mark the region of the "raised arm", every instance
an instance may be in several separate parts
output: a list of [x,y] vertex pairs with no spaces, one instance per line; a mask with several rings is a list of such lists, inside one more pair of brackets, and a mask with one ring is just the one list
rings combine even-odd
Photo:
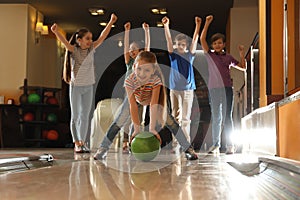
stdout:
[[196,52],[197,44],[199,37],[199,32],[201,24],[201,18],[197,16],[195,18],[195,28],[192,41],[190,47],[190,51],[193,55]]
[[213,16],[211,15],[207,16],[206,19],[205,24],[200,36],[200,40],[202,48],[205,51],[203,52],[207,52],[209,51],[209,47],[207,41],[206,42],[207,33],[209,26],[211,23],[213,19]]
[[244,47],[243,45],[239,45],[238,50],[239,50],[240,62],[239,61],[238,66],[242,68],[246,68],[245,54]]
[[55,34],[58,40],[62,42],[68,51],[73,52],[74,50],[74,46],[70,44],[67,40],[61,33],[58,29],[58,26],[55,22],[51,27],[51,31]]
[[131,26],[131,24],[132,23],[129,22],[125,23],[124,27],[125,31],[124,36],[124,54],[125,64],[128,64],[130,60],[129,47],[129,34]]
[[110,20],[99,36],[97,40],[93,42],[94,48],[96,48],[100,45],[102,44],[102,43],[107,37],[111,30],[112,26],[117,20],[117,16],[115,14],[111,14],[111,16]]
[[149,26],[148,24],[144,22],[143,25],[142,24],[145,34],[145,46],[144,50],[146,51],[150,51],[150,35]]
[[162,18],[162,22],[164,26],[165,35],[167,43],[168,52],[171,53],[172,53],[174,49],[173,48],[173,44],[171,35],[169,27],[169,22],[170,24],[169,18],[165,16],[165,17]]

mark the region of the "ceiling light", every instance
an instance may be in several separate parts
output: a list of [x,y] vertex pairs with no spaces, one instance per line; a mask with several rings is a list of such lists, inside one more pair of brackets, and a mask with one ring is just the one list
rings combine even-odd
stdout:
[[150,10],[152,11],[151,12],[154,14],[159,14],[163,15],[167,14],[167,9],[165,8],[154,8]]
[[163,26],[162,22],[156,22],[156,26],[159,27],[163,27]]
[[89,10],[90,14],[95,16],[99,15],[103,15],[104,13],[104,9],[94,8],[90,8]]
[[[106,26],[108,24],[105,22],[100,22],[99,24],[102,26]],[[112,25],[112,27],[115,27],[115,25]]]
[[167,14],[167,10],[165,9],[161,9],[160,12],[160,14],[164,15]]
[[123,46],[123,44],[121,40],[118,42],[118,46],[121,47]]
[[152,11],[151,12],[154,14],[159,14],[159,10],[155,8],[154,8],[150,10]]

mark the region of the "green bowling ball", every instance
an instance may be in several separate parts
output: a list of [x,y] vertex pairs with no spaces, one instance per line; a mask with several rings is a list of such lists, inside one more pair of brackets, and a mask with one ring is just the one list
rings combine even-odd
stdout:
[[57,116],[53,113],[51,113],[47,115],[47,121],[52,122],[57,122]]
[[152,172],[136,173],[130,173],[131,183],[134,187],[142,191],[151,191],[159,187],[161,179],[159,171],[150,171]]
[[41,99],[40,95],[36,94],[37,93],[33,93],[29,95],[27,100],[29,104],[30,103],[38,103],[42,100]]
[[144,161],[150,161],[154,159],[159,153],[161,149],[160,143],[159,141],[152,133],[148,132],[144,131],[146,132],[142,132],[137,135],[136,135],[131,144],[131,151],[134,156],[137,160]]

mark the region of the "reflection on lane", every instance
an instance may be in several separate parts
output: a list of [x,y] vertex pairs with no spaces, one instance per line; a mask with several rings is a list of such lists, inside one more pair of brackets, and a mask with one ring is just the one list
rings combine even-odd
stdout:
[[188,173],[190,166],[181,166],[181,161],[180,159],[171,164],[163,167],[161,167],[161,162],[145,162],[137,161],[127,162],[128,166],[127,166],[130,172],[125,172],[111,168],[110,168],[105,160],[101,162],[92,160],[90,160],[90,182],[96,199],[155,199],[163,194],[164,198],[168,198],[185,199],[191,197],[192,193],[190,189],[188,189],[191,184],[190,179],[191,174]]

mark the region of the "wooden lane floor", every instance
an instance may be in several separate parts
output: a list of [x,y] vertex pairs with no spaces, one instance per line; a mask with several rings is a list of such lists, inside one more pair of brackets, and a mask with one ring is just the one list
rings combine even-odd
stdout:
[[[39,199],[70,199],[74,200],[79,199],[147,199],[151,200],[170,199],[184,200],[189,199],[248,199],[299,199],[299,184],[298,163],[294,163],[292,168],[279,169],[275,167],[269,168],[269,172],[265,175],[265,163],[273,163],[274,159],[261,159],[255,155],[247,155],[243,154],[227,155],[223,154],[215,155],[199,153],[199,160],[193,161],[187,161],[183,154],[172,154],[167,150],[163,150],[153,161],[147,162],[136,161],[132,154],[126,155],[111,149],[106,160],[100,161],[93,160],[92,154],[74,154],[72,149],[24,149],[10,150],[0,150],[0,168],[5,167],[1,160],[9,158],[24,157],[38,158],[42,155],[49,155],[53,156],[53,161],[38,160],[45,163],[36,167],[13,170],[0,171],[0,199],[28,199],[32,200]],[[24,161],[29,167],[31,160]],[[281,173],[281,179],[277,176]],[[293,177],[288,176],[292,173]]]

